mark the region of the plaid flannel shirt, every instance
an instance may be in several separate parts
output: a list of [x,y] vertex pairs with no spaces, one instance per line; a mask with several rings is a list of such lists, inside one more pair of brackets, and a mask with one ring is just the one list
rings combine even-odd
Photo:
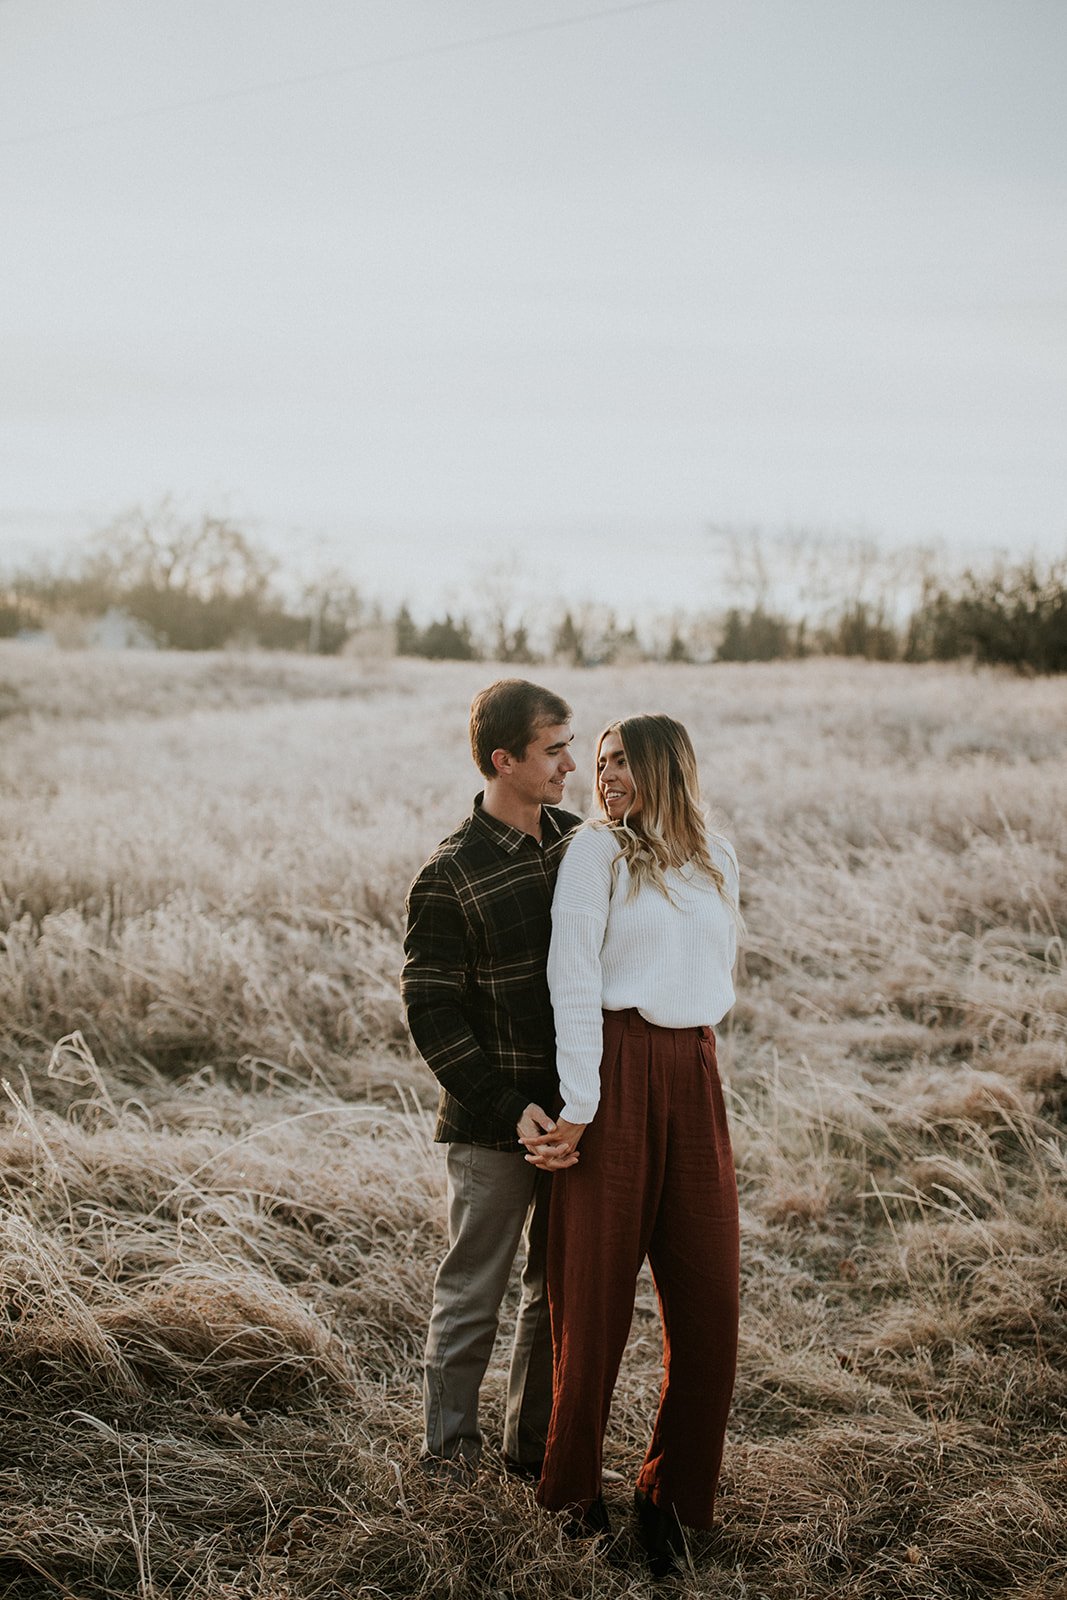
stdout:
[[407,903],[406,959],[400,982],[413,1041],[442,1086],[434,1138],[439,1142],[461,1141],[507,1150],[517,1150],[516,1124],[531,1101],[552,1111],[558,1100],[553,1019],[546,975],[552,893],[566,837],[581,819],[556,808],[542,807],[542,842],[484,813],[479,793],[472,814],[457,831],[441,843],[411,885]]

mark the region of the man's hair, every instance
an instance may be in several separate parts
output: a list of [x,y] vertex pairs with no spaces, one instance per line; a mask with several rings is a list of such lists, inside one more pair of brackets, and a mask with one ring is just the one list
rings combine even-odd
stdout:
[[486,778],[497,776],[492,761],[493,750],[504,749],[517,759],[521,759],[539,728],[569,722],[573,713],[567,703],[548,689],[521,679],[503,679],[492,684],[478,693],[472,701],[469,728],[472,754],[476,765]]

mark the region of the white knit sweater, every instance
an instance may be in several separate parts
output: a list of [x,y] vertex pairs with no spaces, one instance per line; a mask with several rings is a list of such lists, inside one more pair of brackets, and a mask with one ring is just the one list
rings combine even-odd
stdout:
[[[606,827],[587,824],[575,833],[560,866],[553,904],[548,976],[555,1021],[558,1071],[564,1103],[561,1116],[574,1123],[590,1123],[598,1107],[603,1025],[602,1012],[636,1007],[648,1022],[668,1028],[715,1026],[735,1001],[731,974],[736,951],[736,925],[714,883],[690,866],[665,872],[671,900],[647,883],[629,898],[630,876],[624,860],[617,862],[613,886],[611,864],[619,850],[617,837]],[[738,898],[738,865],[731,845],[711,834],[708,849],[725,875],[727,892],[735,906]]]

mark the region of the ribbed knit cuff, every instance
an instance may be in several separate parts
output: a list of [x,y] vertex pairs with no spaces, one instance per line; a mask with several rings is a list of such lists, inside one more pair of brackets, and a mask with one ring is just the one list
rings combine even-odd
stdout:
[[593,1119],[599,1106],[599,1099],[589,1102],[567,1102],[559,1114],[560,1118],[575,1124],[589,1124]]

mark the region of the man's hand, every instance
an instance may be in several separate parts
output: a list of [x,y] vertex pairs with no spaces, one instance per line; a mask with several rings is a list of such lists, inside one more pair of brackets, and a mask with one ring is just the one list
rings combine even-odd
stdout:
[[526,1145],[529,1140],[537,1140],[555,1131],[556,1122],[537,1103],[531,1103],[526,1108],[516,1126],[519,1142]]
[[519,1141],[527,1147],[526,1161],[543,1170],[556,1171],[572,1166],[578,1162],[577,1146],[585,1130],[586,1124],[579,1124],[560,1119],[545,1132],[531,1137],[521,1137]]

